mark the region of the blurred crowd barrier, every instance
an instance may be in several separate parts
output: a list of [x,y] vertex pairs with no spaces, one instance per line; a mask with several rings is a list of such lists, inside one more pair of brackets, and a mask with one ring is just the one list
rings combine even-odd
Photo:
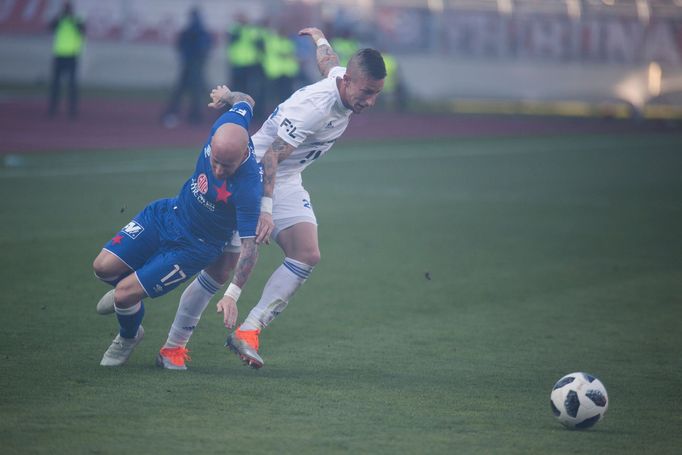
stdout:
[[[522,111],[576,115],[682,117],[682,0],[404,0],[399,2],[375,0],[302,1],[264,0],[239,1],[219,0],[147,0],[140,2],[129,0],[80,0],[72,3],[87,23],[87,42],[80,71],[83,85],[103,87],[171,87],[178,67],[173,44],[190,8],[199,5],[216,44],[210,55],[206,74],[209,84],[229,82],[229,60],[226,53],[228,31],[240,16],[255,24],[271,27],[292,37],[302,27],[313,25],[323,29],[330,37],[352,37],[361,46],[372,46],[396,59],[396,73],[402,84],[402,95],[414,103],[435,103],[457,111],[480,112]],[[48,80],[51,41],[46,25],[63,4],[57,0],[0,0],[0,82],[33,84]],[[313,47],[298,46],[303,81],[316,77]]]

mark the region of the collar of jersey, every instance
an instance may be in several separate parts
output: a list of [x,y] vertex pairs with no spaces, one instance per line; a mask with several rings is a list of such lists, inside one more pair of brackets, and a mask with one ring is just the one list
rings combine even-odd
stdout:
[[338,85],[337,86],[337,81],[339,78],[338,76],[333,79],[333,83],[335,91],[335,94],[337,102],[337,106],[341,111],[342,112],[346,114],[352,113],[352,110],[345,107],[341,98]]

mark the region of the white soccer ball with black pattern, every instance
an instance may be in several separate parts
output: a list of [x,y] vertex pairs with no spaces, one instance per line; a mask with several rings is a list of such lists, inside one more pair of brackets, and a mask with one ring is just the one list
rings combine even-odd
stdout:
[[555,417],[565,426],[572,429],[585,429],[593,426],[602,419],[608,407],[608,397],[606,389],[600,380],[591,375],[581,372],[576,372],[564,376],[555,383],[550,395],[550,404]]

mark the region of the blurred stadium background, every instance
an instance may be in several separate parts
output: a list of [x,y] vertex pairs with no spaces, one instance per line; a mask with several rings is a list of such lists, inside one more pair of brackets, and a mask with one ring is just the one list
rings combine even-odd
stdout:
[[[682,0],[353,0],[299,1],[79,0],[72,3],[88,28],[80,69],[82,93],[80,117],[46,116],[53,36],[46,26],[63,5],[60,0],[0,0],[0,315],[0,452],[4,453],[519,453],[678,453],[680,448],[682,279]],[[207,70],[207,86],[230,81],[225,36],[239,14],[291,34],[305,26],[318,25],[331,37],[346,35],[395,56],[405,88],[405,105],[390,101],[356,117],[329,157],[306,173],[305,181],[315,199],[324,258],[290,307],[262,339],[268,366],[256,372],[244,368],[222,346],[226,331],[210,306],[191,344],[193,360],[188,375],[163,374],[152,363],[175,312],[179,291],[148,304],[146,339],[123,370],[100,369],[99,358],[117,329],[114,320],[95,315],[94,306],[106,287],[92,277],[91,262],[104,242],[150,200],[174,194],[191,169],[215,111],[200,124],[165,128],[160,117],[179,71],[174,43],[193,6],[199,6],[215,40]],[[566,432],[553,420],[548,403],[550,386],[562,375],[581,369],[599,376],[608,388],[612,404],[604,422],[589,433]],[[259,265],[239,304],[242,318],[282,256],[277,248],[263,248]],[[317,79],[312,45],[298,41],[303,75]]]
[[[290,34],[309,24],[317,24],[332,36],[346,32],[364,44],[395,54],[411,105],[424,102],[457,112],[560,114],[576,116],[638,116],[657,119],[682,118],[682,0],[377,0],[295,1],[267,0],[240,1],[210,0],[199,1],[181,0],[112,1],[80,0],[73,3],[87,24],[87,47],[82,58],[81,75],[83,87],[150,89],[171,87],[177,70],[176,56],[172,44],[191,6],[200,6],[217,43],[211,55],[207,74],[210,84],[226,80],[227,64],[225,49],[226,32],[240,13],[254,22],[265,22]],[[61,0],[4,0],[0,2],[0,61],[17,63],[0,65],[0,84],[44,84],[48,81],[51,38],[45,25],[60,10]],[[315,76],[309,57],[303,69]]]

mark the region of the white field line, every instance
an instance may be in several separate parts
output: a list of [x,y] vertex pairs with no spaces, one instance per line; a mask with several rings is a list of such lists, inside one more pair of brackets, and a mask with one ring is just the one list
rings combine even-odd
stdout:
[[[546,142],[536,143],[529,141],[518,143],[512,140],[503,145],[497,145],[483,151],[478,143],[469,144],[464,143],[435,150],[423,151],[417,142],[409,153],[384,151],[373,153],[371,145],[367,145],[368,152],[347,154],[343,148],[330,150],[322,160],[326,163],[386,162],[412,160],[441,159],[466,157],[515,155],[541,153],[554,153],[574,150],[577,146],[572,140],[558,140],[549,148]],[[166,159],[162,157],[151,159],[141,159],[125,162],[92,162],[92,164],[72,158],[56,166],[50,163],[51,167],[31,165],[30,160],[26,166],[22,165],[23,155],[8,155],[19,161],[15,165],[0,168],[0,179],[76,176],[90,176],[147,173],[180,172],[191,174],[195,162],[183,159],[173,158]],[[610,143],[606,141],[595,146],[600,152],[613,149],[641,148],[640,144]],[[75,164],[70,166],[68,161]]]
[[[90,165],[81,161],[69,167],[63,167],[63,163],[50,167],[37,166],[30,163],[24,166],[20,162],[10,167],[0,168],[0,179],[27,178],[37,178],[79,176],[90,176],[147,173],[184,172],[188,174],[193,170],[193,165],[185,161],[181,162],[174,160],[165,161],[160,160],[137,160],[133,162],[121,163],[108,163],[94,162]],[[345,154],[343,150],[332,150],[324,158],[324,163],[348,163],[357,162],[438,159],[462,157],[516,154],[541,152],[547,150],[533,149],[532,147],[515,149],[482,151],[478,150],[438,150],[425,152],[420,150],[416,146],[415,151],[408,155],[403,154],[379,153],[355,154],[351,155]]]

